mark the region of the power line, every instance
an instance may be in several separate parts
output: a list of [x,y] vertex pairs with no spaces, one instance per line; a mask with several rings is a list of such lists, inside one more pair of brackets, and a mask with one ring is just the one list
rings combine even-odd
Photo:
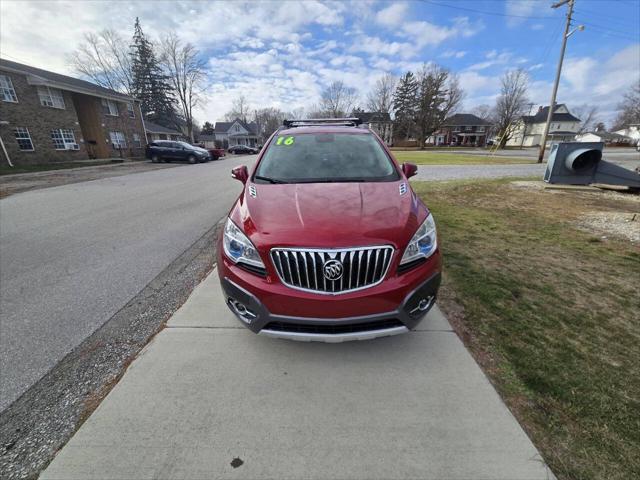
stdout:
[[626,23],[628,22],[622,21],[618,16],[618,18],[611,16],[586,13],[581,10],[575,10],[576,14],[590,18],[603,19],[608,22],[615,23],[625,27],[629,27],[633,28],[638,26],[638,23],[631,19],[631,23]]
[[436,2],[432,0],[421,0],[421,1],[430,3],[439,6],[454,9],[459,11],[460,10],[486,15],[503,17],[518,18],[531,19],[548,20],[556,18],[555,16],[530,16],[522,15],[508,14],[492,11],[487,11],[481,10],[465,7],[458,5],[453,5],[442,3]]
[[540,56],[541,60],[536,63],[545,63],[547,60],[551,52],[551,50],[556,41],[556,39],[560,36],[564,22],[564,18],[563,21],[558,23],[552,33],[548,36],[548,40],[541,57]]
[[631,40],[640,41],[640,36],[634,33],[615,29],[611,29],[605,26],[600,25],[585,21],[576,19],[578,22],[598,31],[614,36]]

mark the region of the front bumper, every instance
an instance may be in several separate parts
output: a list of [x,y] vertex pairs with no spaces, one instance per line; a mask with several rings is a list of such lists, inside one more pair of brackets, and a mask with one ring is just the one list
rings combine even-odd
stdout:
[[[306,341],[340,342],[351,340],[363,340],[404,333],[416,327],[435,303],[437,293],[441,280],[439,257],[413,271],[402,275],[404,282],[384,282],[379,286],[368,289],[344,299],[298,292],[283,286],[257,287],[247,282],[253,276],[257,283],[268,282],[246,272],[237,272],[238,268],[222,258],[218,269],[226,303],[239,320],[253,332],[266,336]],[[289,312],[306,312],[309,306],[317,312],[321,312],[328,316],[290,315]],[[340,312],[364,312],[371,309],[372,304],[377,307],[378,312],[365,314],[338,316]],[[285,314],[272,312],[278,307],[284,304]],[[413,279],[413,283],[407,286],[407,279]],[[273,289],[277,289],[279,295],[274,297]],[[272,305],[271,310],[266,304],[267,300]]]

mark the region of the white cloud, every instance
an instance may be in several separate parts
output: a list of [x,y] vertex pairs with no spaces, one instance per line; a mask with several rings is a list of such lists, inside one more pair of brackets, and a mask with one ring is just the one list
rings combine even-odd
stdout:
[[375,22],[386,27],[397,27],[404,23],[407,19],[408,4],[404,3],[393,3],[377,12],[375,18]]
[[505,3],[505,14],[515,16],[507,19],[507,25],[510,27],[514,27],[523,23],[527,19],[521,17],[537,16],[539,15],[533,15],[537,12],[544,11],[543,8],[549,8],[549,3],[544,0],[507,0]]
[[486,61],[476,63],[469,66],[467,70],[475,71],[484,70],[497,65],[505,65],[511,62],[513,56],[511,52],[505,51],[499,53],[497,50],[491,50],[485,54]]
[[372,55],[391,56],[399,56],[403,58],[411,58],[417,54],[416,45],[406,42],[399,42],[393,41],[389,42],[385,41],[378,37],[367,36],[363,36],[353,43],[350,49],[353,52],[364,52]]
[[453,21],[453,25],[448,27],[434,24],[426,21],[419,21],[405,22],[401,27],[401,31],[404,37],[416,42],[420,48],[430,45],[433,46],[438,45],[444,41],[451,38],[462,37],[466,38],[474,35],[484,28],[482,22],[471,23],[467,17],[456,17]]
[[571,88],[578,92],[584,92],[586,88],[591,82],[591,71],[597,66],[597,62],[593,59],[588,57],[582,58],[571,58],[567,59],[563,67],[563,79],[570,84]]
[[440,56],[443,58],[463,58],[467,53],[466,51],[446,50]]

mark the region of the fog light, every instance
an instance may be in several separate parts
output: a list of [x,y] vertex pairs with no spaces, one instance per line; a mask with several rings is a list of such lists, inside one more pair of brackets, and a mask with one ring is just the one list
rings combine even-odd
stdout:
[[434,300],[434,296],[431,296],[424,298],[419,301],[416,307],[409,312],[412,315],[416,313],[424,312],[429,309],[432,304]]
[[240,302],[232,298],[228,298],[227,302],[229,306],[239,318],[245,322],[245,323],[250,324],[252,320],[256,318],[256,314],[254,313],[243,304]]

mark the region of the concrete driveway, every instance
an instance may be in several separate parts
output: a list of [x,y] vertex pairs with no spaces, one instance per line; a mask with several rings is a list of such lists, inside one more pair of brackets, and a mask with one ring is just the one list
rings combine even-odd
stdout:
[[215,271],[194,291],[190,298],[135,361],[109,395],[42,474],[41,479],[249,478],[432,479],[553,479],[542,458],[436,307],[416,331],[405,335],[364,342],[336,344],[299,343],[260,337],[244,329],[225,307]]

